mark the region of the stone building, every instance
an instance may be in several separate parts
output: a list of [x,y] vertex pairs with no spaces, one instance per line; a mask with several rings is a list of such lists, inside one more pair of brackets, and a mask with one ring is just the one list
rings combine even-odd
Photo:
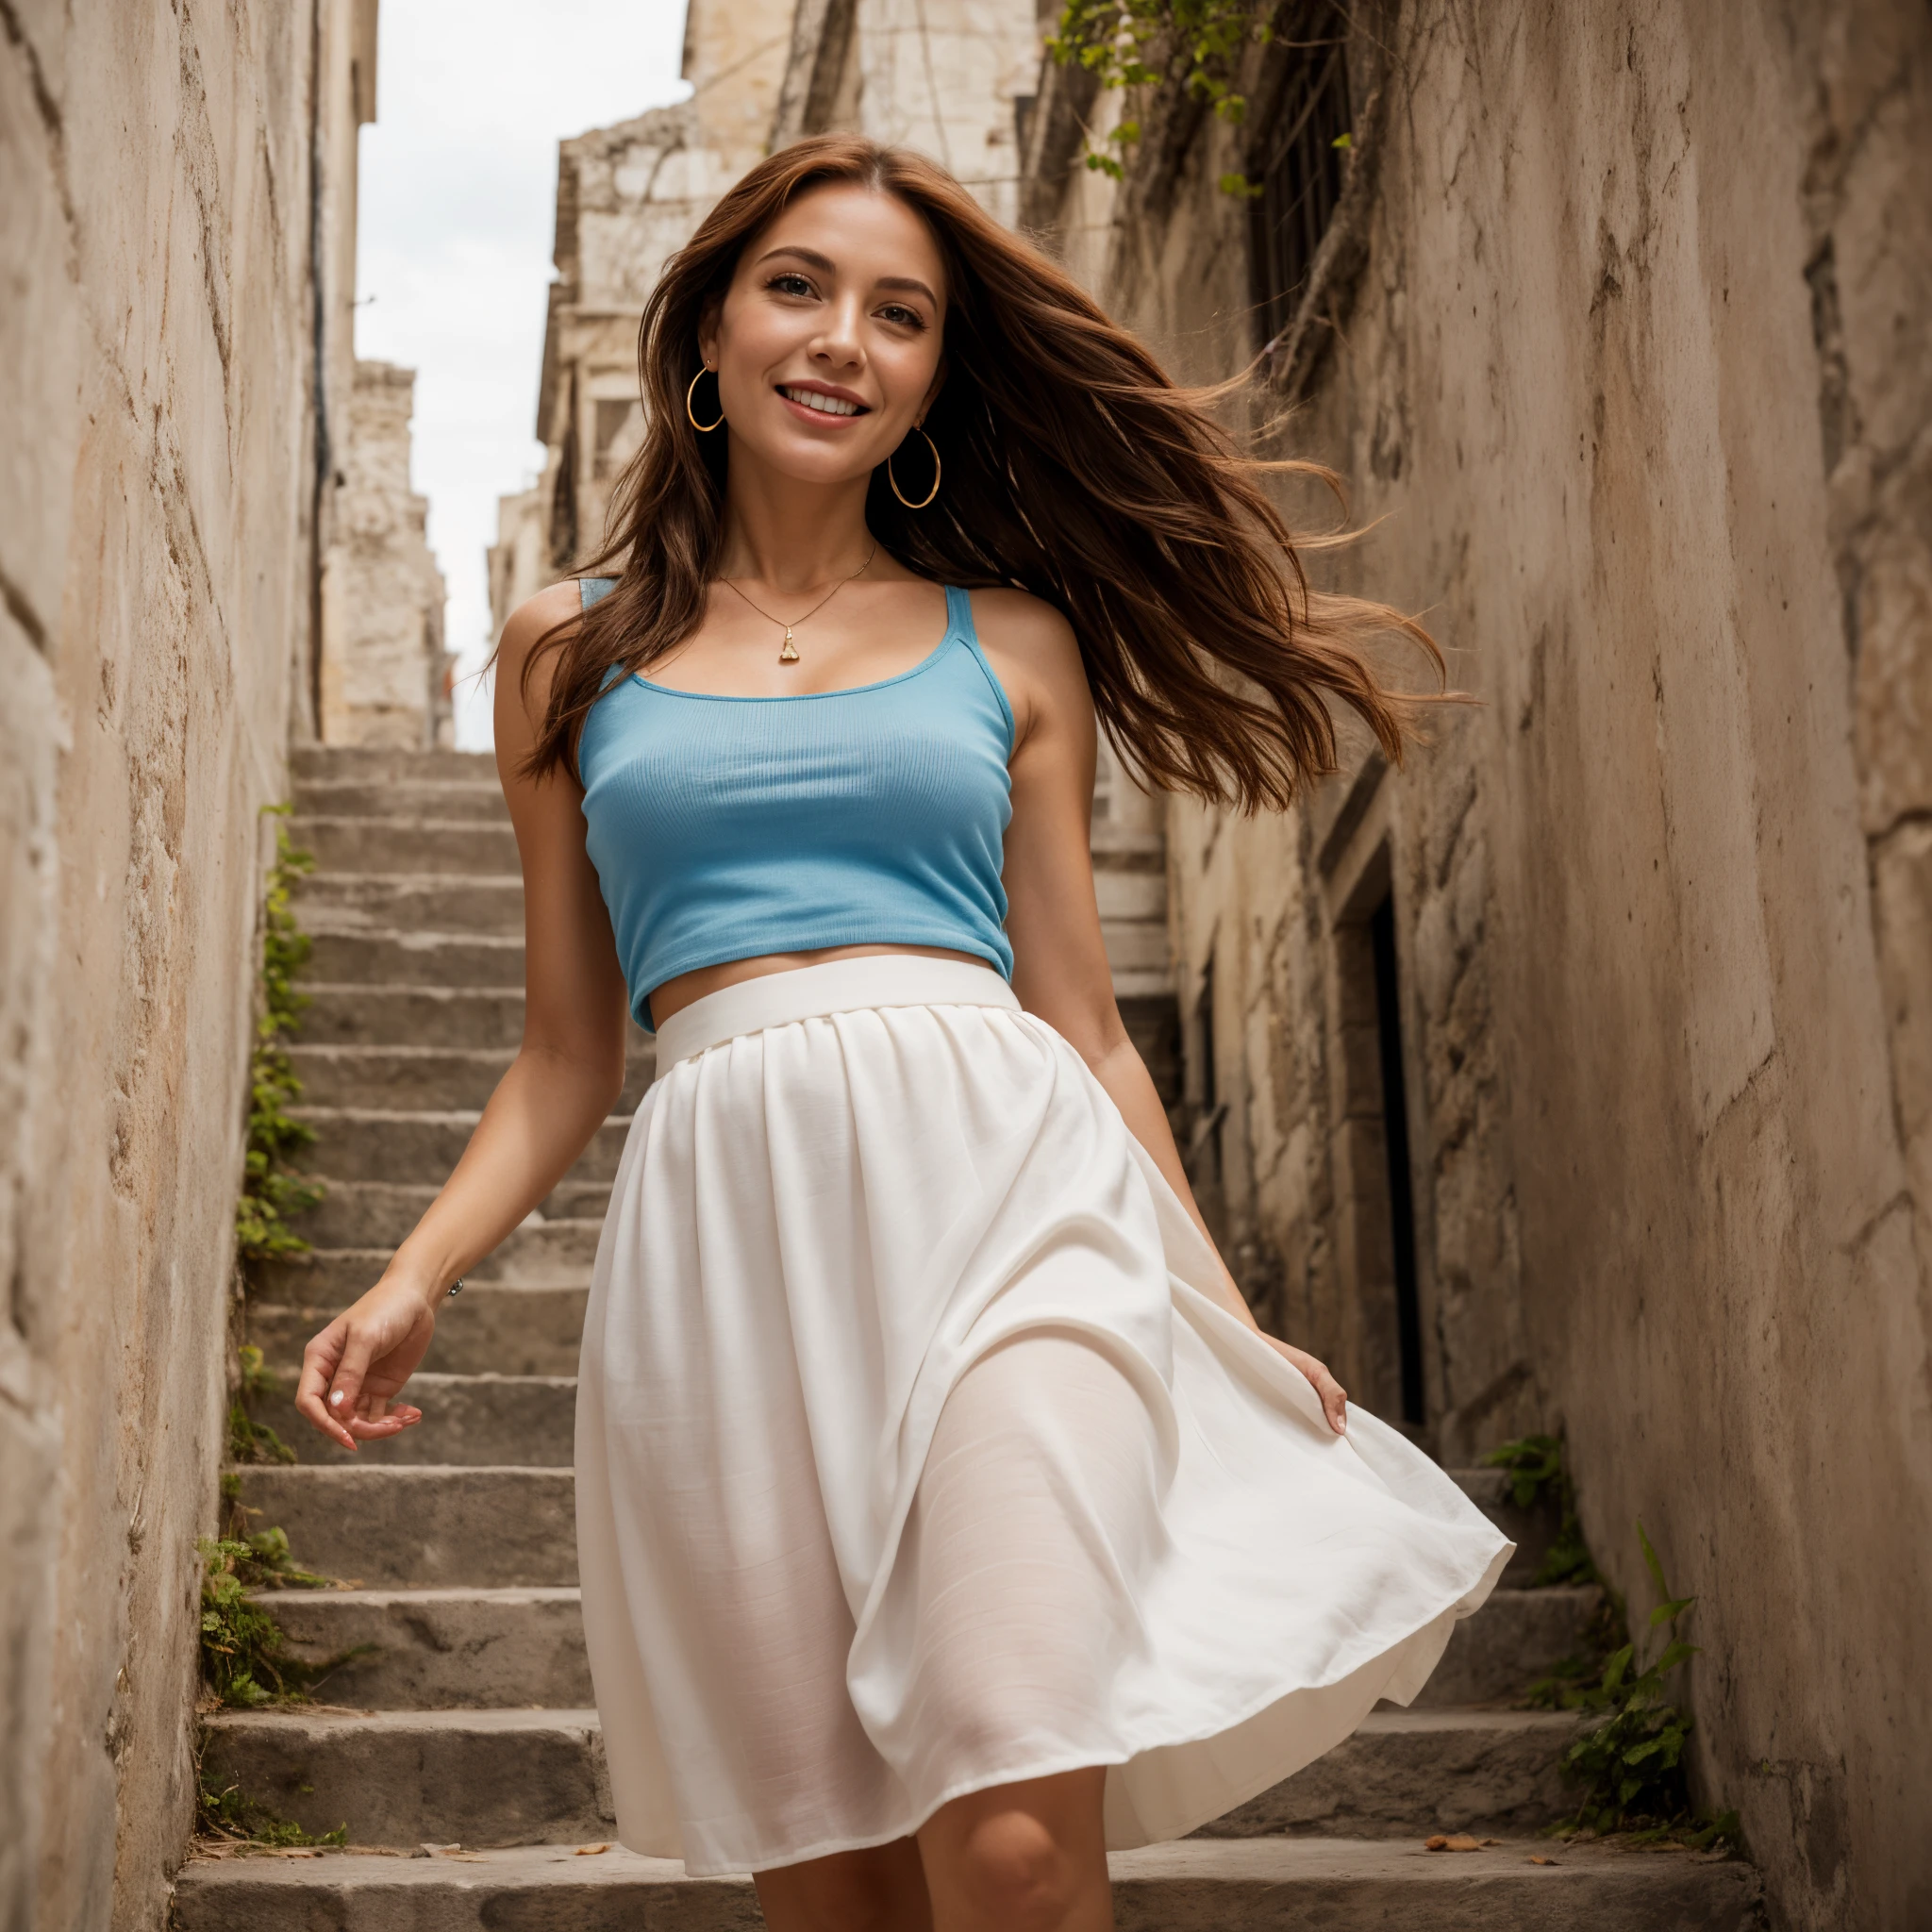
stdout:
[[425,540],[427,501],[410,489],[410,428],[415,372],[377,361],[357,360],[335,480],[333,530],[323,571],[320,740],[330,744],[426,748],[454,741],[449,686],[450,656],[443,646],[444,583]]
[[214,1530],[264,835],[258,808],[286,795],[288,742],[316,729],[320,558],[330,539],[330,441],[348,399],[356,131],[374,112],[375,0],[235,1],[223,8],[27,7],[0,13],[0,1920],[5,1928],[158,1926],[192,1811],[199,1537]]
[[[1917,1657],[1932,1574],[1932,19],[1907,4],[1489,9],[1383,0],[1348,9],[1304,5],[1239,70],[1251,112],[1231,127],[1172,85],[1132,104],[1144,130],[1119,185],[1080,163],[1123,111],[1085,73],[1043,65],[1028,122],[1021,215],[1187,379],[1222,378],[1261,357],[1254,410],[1295,409],[1280,446],[1340,471],[1371,540],[1321,560],[1327,581],[1425,612],[1471,704],[1435,708],[1404,771],[1360,752],[1287,820],[1167,805],[1168,873],[1196,1169],[1250,1291],[1281,1328],[1328,1355],[1357,1395],[1454,1462],[1533,1427],[1564,1430],[1593,1553],[1641,1610],[1641,1517],[1676,1590],[1697,1592],[1696,1774],[1710,1803],[1738,1806],[1781,1925],[1894,1927],[1932,1914],[1932,1872],[1915,1813],[1932,1783],[1932,1712]],[[1332,523],[1318,491],[1283,490],[1292,521]]]
[[694,90],[689,100],[560,143],[555,251],[558,278],[550,287],[535,430],[547,451],[537,488],[502,500],[499,541],[490,558],[493,629],[499,631],[510,609],[599,547],[612,483],[641,439],[636,338],[644,301],[667,258],[681,247],[720,194],[765,152],[790,48],[792,0],[691,0],[687,17],[682,75]]

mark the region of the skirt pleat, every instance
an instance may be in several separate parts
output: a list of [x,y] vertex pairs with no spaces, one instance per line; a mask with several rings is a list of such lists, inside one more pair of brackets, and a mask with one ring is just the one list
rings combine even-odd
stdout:
[[[1407,1703],[1498,1575],[1511,1547],[1435,1464],[1359,1408],[1336,1439],[1307,1381],[1214,1299],[1215,1258],[1080,1057],[1002,990],[1000,1004],[880,1004],[762,1024],[668,1065],[639,1107],[620,1166],[594,1272],[581,1362],[576,1448],[578,1538],[585,1624],[621,1841],[707,1874],[761,1869],[905,1837],[951,1797],[1082,1766],[1107,1765],[1107,1841],[1122,1848],[1182,1835],[1302,1767],[1348,1735],[1380,1697]],[[925,959],[893,958],[915,997]]]

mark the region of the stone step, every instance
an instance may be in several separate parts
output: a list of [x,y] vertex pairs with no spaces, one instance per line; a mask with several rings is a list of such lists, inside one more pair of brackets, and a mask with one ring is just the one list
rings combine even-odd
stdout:
[[[388,1265],[393,1251],[388,1247],[368,1249],[320,1249],[306,1255],[252,1264],[249,1271],[250,1303],[262,1307],[292,1304],[307,1308],[327,1308],[331,1316],[375,1283]],[[472,1289],[491,1282],[522,1289],[581,1289],[589,1283],[595,1239],[583,1240],[582,1224],[565,1223],[520,1228],[467,1275]],[[559,1226],[573,1231],[559,1240],[554,1231]]]
[[516,1707],[575,1708],[592,1704],[578,1591],[573,1589],[280,1591],[259,1593],[295,1655],[317,1664],[365,1645],[369,1653],[340,1665],[313,1693],[329,1704],[394,1710]]
[[[512,1231],[497,1248],[469,1270],[469,1282],[501,1282],[534,1287],[588,1282],[603,1224],[597,1219],[541,1221],[532,1219]],[[331,1290],[314,1296],[314,1301],[327,1301],[336,1282],[362,1278],[362,1288],[372,1285],[387,1266],[393,1245],[369,1247],[318,1248],[308,1259],[318,1268],[311,1280],[329,1279]],[[360,1286],[352,1291],[350,1299],[363,1291]]]
[[325,817],[297,815],[290,824],[290,840],[315,858],[318,875],[332,873],[372,874],[505,874],[520,873],[518,850],[510,824],[467,818],[414,817]]
[[[477,1110],[485,1105],[515,1056],[511,1048],[464,1049],[444,1047],[317,1045],[298,1042],[290,1047],[291,1060],[303,1087],[302,1104],[313,1108],[410,1111]],[[654,1056],[635,1056],[627,1061],[617,1114],[629,1114],[654,1076]]]
[[350,1843],[411,1850],[424,1841],[508,1847],[550,1840],[609,1839],[613,1830],[597,1715],[592,1708],[363,1713],[300,1707],[276,1711],[222,1712],[207,1720],[203,1774],[218,1788],[232,1783],[251,1800],[316,1836],[346,1824]]
[[[318,1661],[363,1643],[377,1644],[380,1654],[344,1665],[321,1692],[329,1702],[393,1709],[589,1705],[592,1700],[576,1595],[573,1591],[448,1590],[444,1591],[274,1592],[264,1599],[300,1654]],[[1490,1697],[1512,1693],[1565,1651],[1553,1648],[1543,1593],[1499,1591],[1478,1615],[1457,1625],[1443,1660],[1415,1709],[1442,1707],[1473,1678]],[[1512,1660],[1485,1673],[1474,1667],[1508,1652],[1521,1644]]]
[[[379,1108],[328,1108],[302,1106],[290,1110],[317,1133],[316,1143],[296,1153],[293,1164],[326,1176],[332,1182],[384,1180],[441,1185],[458,1161],[481,1116],[477,1109],[404,1111]],[[630,1125],[629,1115],[617,1115],[603,1124],[560,1186],[589,1183],[608,1187],[614,1178]],[[545,1203],[545,1218],[553,1218],[553,1209]]]
[[[487,1846],[609,1835],[611,1827],[598,1715],[592,1708],[352,1712],[313,1707],[224,1713],[209,1718],[205,1770],[315,1835],[346,1824],[351,1843],[410,1848],[425,1840]],[[1424,1714],[1375,1713],[1349,1740],[1305,1771],[1206,1830],[1208,1835],[1380,1837],[1534,1829],[1560,1816],[1565,1804],[1555,1758],[1576,1727],[1575,1718],[1541,1713]],[[1265,1814],[1278,1821],[1272,1831],[1243,1829],[1241,1821]]]
[[[459,1297],[444,1302],[422,1371],[447,1374],[574,1376],[577,1369],[588,1289],[583,1285],[527,1287],[472,1281]],[[358,1274],[356,1286],[329,1304],[277,1304],[251,1297],[247,1315],[248,1339],[262,1349],[267,1364],[278,1369],[297,1367],[308,1341],[377,1277]]]
[[319,871],[299,881],[292,894],[293,908],[302,929],[311,934],[396,930],[522,939],[524,912],[523,885],[519,874],[455,876],[431,873],[412,875]]
[[1517,1546],[1500,1580],[1507,1586],[1526,1588],[1532,1584],[1559,1528],[1560,1513],[1553,1496],[1540,1496],[1525,1507],[1513,1502],[1509,1475],[1500,1469],[1476,1468],[1447,1471],[1467,1495]]
[[[1474,1854],[1427,1853],[1419,1841],[1191,1840],[1109,1855],[1116,1922],[1122,1932],[1746,1932],[1759,1923],[1760,1882],[1749,1865],[1695,1854],[1644,1855],[1601,1846],[1514,1839]],[[690,1878],[679,1862],[636,1856],[613,1845],[590,1857],[569,1843],[425,1857],[326,1854],[317,1857],[192,1861],[176,1878],[174,1924],[183,1932],[751,1932],[761,1924],[749,1877]]]
[[315,982],[305,977],[300,987],[308,1003],[300,1019],[299,1039],[308,1045],[399,1045],[511,1050],[521,1043],[525,1011],[525,991],[520,987],[462,987],[383,986]]
[[1557,1761],[1581,1722],[1571,1712],[1379,1707],[1354,1735],[1307,1768],[1203,1828],[1202,1836],[1273,1837],[1301,1835],[1388,1836],[1403,1832],[1503,1831],[1539,1828],[1565,1813],[1565,1790]]
[[246,1397],[250,1414],[275,1429],[303,1464],[569,1468],[574,1460],[575,1375],[547,1376],[491,1374],[452,1374],[419,1371],[408,1384],[407,1398],[424,1411],[423,1421],[391,1440],[366,1442],[354,1453],[329,1441],[296,1413],[293,1401],[299,1371],[289,1367],[276,1371],[277,1389]]
[[[328,1180],[326,1194],[319,1205],[301,1215],[299,1231],[318,1248],[361,1248],[400,1245],[440,1191],[441,1185]],[[522,1233],[540,1225],[602,1224],[610,1191],[608,1182],[561,1183],[540,1210],[542,1222],[527,1224]],[[594,1235],[582,1251],[585,1259],[594,1258]],[[326,1148],[309,1149],[311,1156],[326,1160]]]
[[441,1588],[566,1588],[576,1586],[574,1475],[569,1468],[379,1466],[358,1458],[349,1464],[249,1465],[235,1471],[252,1528],[281,1527],[298,1562],[338,1581],[371,1590]]
[[291,748],[291,772],[297,784],[313,781],[379,785],[396,782],[414,785],[498,783],[494,753],[408,748],[374,748],[312,745]]
[[[534,1287],[587,1281],[594,1260],[602,1222],[600,1218],[546,1221],[532,1219],[512,1231],[496,1249],[471,1268],[467,1279],[473,1282],[495,1281]],[[328,1278],[331,1287],[309,1297],[315,1303],[325,1302],[346,1283],[361,1278],[361,1286],[350,1289],[350,1300],[379,1278],[402,1236],[393,1241],[368,1245],[320,1245],[306,1259],[319,1271],[311,1279]],[[353,1190],[332,1191],[329,1199],[293,1224],[306,1231],[323,1219],[344,1191],[364,1192],[370,1184],[354,1184]],[[266,1285],[267,1297],[285,1299],[272,1285]],[[404,1235],[415,1224],[412,1219],[403,1228]]]
[[302,817],[438,820],[459,820],[508,824],[508,814],[500,784],[493,775],[488,782],[457,781],[424,783],[408,779],[375,784],[359,778],[318,778],[302,780],[294,789],[295,810]]
[[1424,1709],[1513,1701],[1557,1662],[1583,1652],[1590,1625],[1601,1607],[1601,1592],[1594,1587],[1535,1590],[1505,1587],[1494,1590],[1481,1610],[1457,1624],[1443,1657],[1411,1708]]
[[305,929],[312,943],[303,983],[305,989],[311,984],[498,988],[520,991],[525,979],[525,955],[521,925],[510,935],[489,936],[355,926],[341,931],[318,924],[305,908]]

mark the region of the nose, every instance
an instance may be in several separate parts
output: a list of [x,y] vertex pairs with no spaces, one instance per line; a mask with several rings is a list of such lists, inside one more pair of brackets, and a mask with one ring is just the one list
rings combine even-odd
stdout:
[[824,309],[822,325],[809,348],[815,359],[832,368],[847,371],[860,368],[865,360],[862,324],[862,306],[856,291],[841,294]]

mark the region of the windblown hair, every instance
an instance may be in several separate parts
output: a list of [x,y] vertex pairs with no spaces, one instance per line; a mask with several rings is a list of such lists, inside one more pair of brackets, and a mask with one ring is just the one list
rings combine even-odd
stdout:
[[[640,372],[649,428],[614,493],[605,544],[585,568],[618,578],[610,594],[546,634],[525,662],[525,679],[541,650],[560,652],[528,773],[574,769],[576,740],[612,669],[637,673],[682,643],[701,624],[721,547],[727,437],[700,438],[684,408],[703,320],[725,293],[743,248],[799,194],[827,184],[854,183],[896,196],[925,219],[945,262],[944,382],[924,425],[942,456],[944,487],[928,508],[912,512],[894,498],[881,465],[871,480],[865,515],[879,543],[919,575],[964,587],[1017,586],[1060,609],[1075,632],[1101,726],[1144,781],[1248,811],[1284,806],[1338,761],[1332,698],[1354,708],[1392,760],[1403,753],[1402,704],[1366,663],[1361,647],[1377,633],[1405,632],[1441,668],[1441,653],[1418,624],[1379,604],[1310,591],[1291,534],[1259,482],[1269,471],[1331,476],[1315,464],[1255,459],[1207,412],[1221,391],[1184,391],[1058,267],[987,214],[951,175],[919,155],[846,135],[800,141],[757,164],[721,198],[653,289],[640,328]],[[907,459],[924,475],[922,444]]]

